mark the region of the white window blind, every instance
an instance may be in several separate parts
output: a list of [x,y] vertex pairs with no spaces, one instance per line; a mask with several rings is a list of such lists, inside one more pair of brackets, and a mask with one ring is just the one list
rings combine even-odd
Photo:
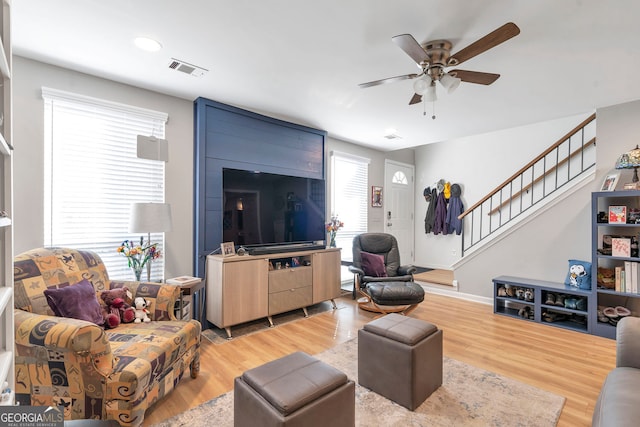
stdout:
[[332,152],[331,161],[331,173],[332,215],[337,215],[340,221],[344,222],[344,227],[338,231],[336,239],[336,246],[342,248],[342,259],[346,261],[352,261],[352,246],[354,237],[367,231],[368,225],[368,169],[369,159],[336,152]]
[[[128,233],[131,205],[135,202],[164,202],[164,162],[137,158],[137,135],[164,137],[167,114],[46,88],[42,91],[45,107],[45,208],[44,241],[46,246],[60,246],[91,250],[98,253],[104,262],[111,279],[134,280],[134,273],[127,265],[127,259],[116,251],[124,239],[139,242],[141,236]],[[162,256],[152,263],[152,280],[163,279],[164,261]],[[151,233],[151,239],[164,254],[164,233]]]

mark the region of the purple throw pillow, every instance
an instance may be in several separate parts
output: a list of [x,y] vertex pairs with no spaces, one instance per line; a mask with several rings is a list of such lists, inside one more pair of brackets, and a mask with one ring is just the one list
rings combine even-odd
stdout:
[[387,277],[386,267],[384,261],[384,256],[370,253],[362,251],[361,254],[361,261],[362,269],[367,276],[380,277]]
[[55,288],[44,290],[44,294],[50,307],[57,317],[62,317],[73,318],[88,321],[100,325],[104,323],[102,311],[92,284],[85,279],[74,285],[59,288]]

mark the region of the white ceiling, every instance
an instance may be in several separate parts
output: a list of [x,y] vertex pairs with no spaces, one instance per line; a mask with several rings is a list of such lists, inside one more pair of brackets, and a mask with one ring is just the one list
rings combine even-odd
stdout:
[[[640,79],[640,2],[633,0],[497,0],[493,1],[445,0],[134,0],[16,0],[12,1],[14,54],[194,101],[199,96],[328,131],[332,137],[384,150],[405,148],[593,111],[599,107],[640,99]],[[438,86],[438,101],[434,104],[437,119],[431,120],[431,104],[410,106],[413,82],[409,80],[360,90],[359,83],[420,71],[412,60],[390,40],[396,34],[411,33],[418,42],[443,38],[452,41],[454,53],[511,20],[522,29],[518,36],[464,63],[460,68],[502,74],[492,86],[464,83],[451,95]],[[210,70],[202,77],[195,77],[167,68],[172,57]],[[132,44],[135,36],[154,37],[164,48],[156,53],[143,52]],[[395,128],[402,139],[388,140],[384,138],[386,128]]]

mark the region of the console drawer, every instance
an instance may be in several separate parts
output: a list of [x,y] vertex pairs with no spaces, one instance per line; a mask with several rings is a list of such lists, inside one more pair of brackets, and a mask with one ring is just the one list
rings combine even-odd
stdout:
[[304,266],[302,267],[291,268],[279,270],[274,270],[269,272],[269,293],[285,291],[298,288],[307,287],[312,285],[312,268]]
[[270,293],[269,298],[269,314],[272,315],[308,306],[312,304],[312,286],[307,286],[305,287],[293,288],[278,292]]

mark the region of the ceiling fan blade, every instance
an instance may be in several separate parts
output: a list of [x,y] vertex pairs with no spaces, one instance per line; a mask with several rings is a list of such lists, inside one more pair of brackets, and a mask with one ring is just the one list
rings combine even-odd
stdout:
[[509,22],[456,53],[449,58],[448,65],[458,65],[494,47],[506,41],[520,33],[520,29],[516,24]]
[[496,81],[500,76],[499,74],[471,71],[463,70],[451,70],[449,73],[465,82],[478,84],[489,85]]
[[358,86],[361,88],[366,88],[379,85],[395,82],[403,80],[418,78],[418,74],[407,74],[409,75],[404,75],[393,77],[383,79],[359,84]]
[[422,96],[418,94],[414,94],[409,103],[409,105],[411,105],[419,103],[422,101]]
[[392,37],[392,41],[413,59],[416,63],[420,65],[424,62],[430,63],[431,59],[429,56],[419,43],[415,39],[412,35],[408,34],[404,34]]

